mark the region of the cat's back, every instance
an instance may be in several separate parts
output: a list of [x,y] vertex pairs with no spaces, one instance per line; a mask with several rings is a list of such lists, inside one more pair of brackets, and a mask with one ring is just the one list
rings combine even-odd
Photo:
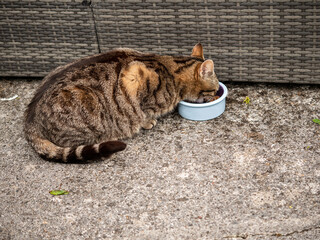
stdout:
[[43,92],[55,83],[63,80],[68,81],[74,82],[82,79],[80,78],[89,77],[97,80],[100,78],[97,74],[101,71],[109,71],[109,73],[118,73],[124,67],[129,63],[138,57],[144,58],[146,56],[151,54],[145,54],[141,52],[131,49],[127,48],[118,48],[107,52],[89,56],[74,61],[68,64],[58,67],[52,71],[43,79],[43,83],[37,92]]
[[122,69],[126,67],[130,62],[134,61],[138,58],[147,58],[151,56],[155,56],[157,55],[144,53],[128,48],[117,48],[105,53],[98,54],[82,58],[65,65],[58,67],[49,73],[43,80],[26,110],[26,122],[32,122],[36,114],[36,108],[43,105],[56,95],[58,91],[62,92],[64,88],[74,86],[88,88],[95,88],[101,91],[107,91],[107,87],[115,84]]

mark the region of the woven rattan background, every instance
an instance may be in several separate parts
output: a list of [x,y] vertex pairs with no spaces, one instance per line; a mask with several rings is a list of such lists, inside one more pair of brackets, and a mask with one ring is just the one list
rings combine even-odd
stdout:
[[206,57],[213,58],[216,64],[217,73],[221,80],[242,81],[289,82],[305,82],[320,83],[320,1],[300,0],[295,1],[273,0],[245,0],[185,1],[181,0],[171,1],[154,0],[148,1],[142,1],[136,0],[129,4],[122,1],[114,1],[107,3],[103,1],[94,1],[94,6],[100,42],[103,51],[118,46],[124,46],[164,53],[189,54],[194,44],[199,40],[204,45]]
[[53,1],[48,0],[32,1],[22,0],[18,1],[2,1],[0,11],[1,36],[0,43],[1,58],[0,75],[42,75],[54,66],[78,57],[95,53],[100,49],[106,51],[116,47],[127,47],[165,54],[189,54],[194,44],[200,41],[205,47],[205,57],[214,59],[218,76],[221,81],[248,81],[275,82],[320,83],[320,1],[316,0],[203,0],[114,0],[104,1],[100,0],[84,1],[59,0]]
[[94,24],[92,18],[92,12],[88,6],[83,6],[82,1],[62,0],[0,0],[0,75],[5,76],[43,76],[49,72],[52,68],[70,61],[71,60],[98,52],[98,48],[94,28]]

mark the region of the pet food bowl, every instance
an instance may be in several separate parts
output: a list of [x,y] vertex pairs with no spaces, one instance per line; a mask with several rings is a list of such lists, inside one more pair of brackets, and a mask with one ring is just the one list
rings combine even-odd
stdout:
[[216,95],[220,97],[218,99],[211,102],[205,103],[192,103],[184,101],[179,102],[178,109],[179,114],[184,118],[191,120],[200,121],[209,120],[215,118],[219,116],[225,111],[226,99],[228,92],[227,88],[223,83],[219,82],[219,89]]

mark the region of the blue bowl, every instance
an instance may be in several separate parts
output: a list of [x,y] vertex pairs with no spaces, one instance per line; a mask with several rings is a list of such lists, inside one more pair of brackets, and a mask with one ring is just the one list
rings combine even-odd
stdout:
[[228,92],[227,88],[223,83],[219,82],[219,89],[216,95],[220,97],[216,100],[211,102],[205,103],[191,103],[183,101],[179,102],[178,109],[179,114],[184,118],[191,120],[200,121],[209,120],[215,118],[219,116],[225,111],[226,99]]

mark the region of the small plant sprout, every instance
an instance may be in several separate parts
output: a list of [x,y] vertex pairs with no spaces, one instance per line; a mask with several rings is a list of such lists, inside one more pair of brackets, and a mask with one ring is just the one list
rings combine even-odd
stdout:
[[250,99],[247,95],[243,102],[247,103],[245,104],[250,104]]

